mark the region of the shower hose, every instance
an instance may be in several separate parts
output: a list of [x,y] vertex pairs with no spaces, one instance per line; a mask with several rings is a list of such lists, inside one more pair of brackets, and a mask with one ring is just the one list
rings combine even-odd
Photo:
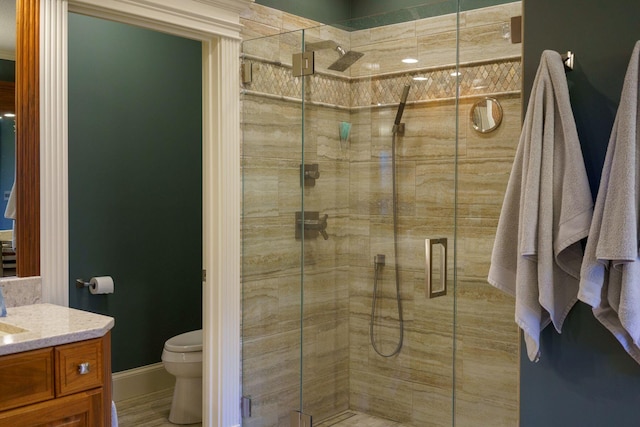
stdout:
[[397,345],[391,353],[384,353],[379,349],[375,339],[374,328],[374,323],[378,291],[378,285],[383,264],[377,261],[377,256],[374,262],[374,282],[369,333],[372,346],[375,352],[382,357],[391,357],[399,353],[403,345],[404,327],[402,306],[400,293],[399,278],[398,249],[398,226],[397,222],[398,210],[398,203],[396,175],[396,133],[394,130],[392,138],[392,194],[393,216],[394,264],[395,262],[395,291],[399,325],[399,337]]

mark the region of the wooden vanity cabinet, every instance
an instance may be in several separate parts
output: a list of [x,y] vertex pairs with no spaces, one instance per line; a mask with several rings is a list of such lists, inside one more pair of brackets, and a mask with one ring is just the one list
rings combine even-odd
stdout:
[[0,427],[32,427],[36,426],[59,427],[111,427],[111,364],[110,331],[104,337],[3,356],[0,356]]

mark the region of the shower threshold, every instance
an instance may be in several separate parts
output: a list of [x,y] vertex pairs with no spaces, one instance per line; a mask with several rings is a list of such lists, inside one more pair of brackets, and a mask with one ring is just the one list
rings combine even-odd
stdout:
[[321,421],[317,424],[314,423],[314,427],[399,427],[403,425],[397,422],[369,415],[355,411],[348,410]]

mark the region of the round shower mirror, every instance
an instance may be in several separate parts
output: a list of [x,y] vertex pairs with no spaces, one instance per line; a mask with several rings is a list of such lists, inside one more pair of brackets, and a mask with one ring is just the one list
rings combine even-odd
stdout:
[[488,133],[493,131],[500,126],[503,116],[503,110],[498,100],[491,97],[486,97],[477,102],[472,106],[470,115],[473,128],[480,133]]

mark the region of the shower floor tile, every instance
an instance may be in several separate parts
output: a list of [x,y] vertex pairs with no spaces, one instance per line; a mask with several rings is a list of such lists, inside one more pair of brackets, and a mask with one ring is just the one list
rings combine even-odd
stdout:
[[389,420],[349,410],[325,420],[324,420],[318,424],[314,424],[314,427],[400,427],[402,424]]

